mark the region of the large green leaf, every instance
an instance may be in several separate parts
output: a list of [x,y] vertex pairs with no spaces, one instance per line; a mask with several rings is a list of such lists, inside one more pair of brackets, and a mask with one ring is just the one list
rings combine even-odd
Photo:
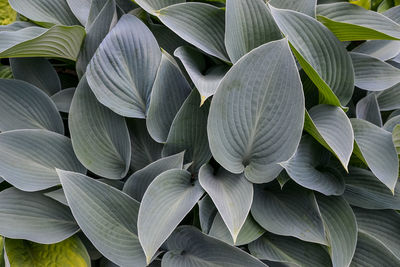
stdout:
[[295,0],[297,1],[289,0],[270,0],[268,3],[277,8],[284,9],[289,9],[303,13],[314,18],[315,18],[316,14],[316,8],[317,0]]
[[377,58],[368,55],[357,53],[350,53],[353,63],[355,74],[355,86],[359,87],[359,88],[371,91],[381,91],[389,88],[399,83],[400,83],[400,70],[385,62]]
[[173,121],[177,113],[185,100],[190,93],[191,89],[189,84],[180,70],[179,67],[173,58],[165,52],[163,52],[161,61],[153,87],[151,95],[151,98],[146,121],[147,129],[154,140],[161,143],[166,141]]
[[375,239],[368,235],[362,232],[358,232],[358,237],[356,250],[354,256],[350,265],[350,267],[373,267],[377,266],[394,267],[400,266],[400,260],[393,255],[384,245]]
[[324,228],[323,224],[314,195],[311,191],[306,190],[293,184],[285,186],[281,191],[279,187],[273,188],[268,188],[256,187],[254,199],[251,211],[254,218],[263,228],[272,233],[285,236],[293,236],[305,241],[323,244],[327,243],[325,236]]
[[145,257],[137,236],[137,220],[139,207],[139,203],[124,193],[108,185],[81,174],[58,170],[62,186],[75,219],[84,233],[97,249],[106,257],[118,265],[129,266],[145,266]]
[[0,176],[8,182],[18,188],[25,191],[36,191],[48,188],[60,184],[60,182],[55,169],[58,168],[85,173],[86,169],[81,164],[76,157],[72,148],[70,139],[59,134],[45,130],[30,129],[28,130],[17,130],[5,132],[0,134]]
[[212,199],[229,231],[235,244],[242,227],[249,213],[253,199],[253,186],[244,176],[244,174],[232,174],[221,167],[219,170],[214,170],[212,166],[208,164],[201,166],[199,174],[199,181],[201,185]]
[[87,68],[87,79],[90,86],[100,103],[101,103],[120,115],[137,118],[144,118],[147,112],[151,91],[157,72],[158,67],[161,59],[161,52],[156,40],[148,28],[139,19],[132,15],[124,15],[117,24],[103,40],[89,64]]
[[225,267],[240,266],[265,267],[267,266],[254,257],[238,248],[229,245],[224,242],[208,236],[202,233],[196,228],[189,226],[181,226],[175,230],[171,237],[167,240],[166,245],[168,252],[163,256],[162,263],[162,267],[195,267],[214,266]]
[[352,96],[354,84],[354,74],[351,59],[345,48],[329,30],[313,18],[301,13],[289,10],[278,9],[271,7],[272,14],[281,30],[288,39],[295,55],[303,69],[318,88],[320,93],[320,102],[333,105],[340,106],[347,105]]
[[13,9],[33,21],[39,22],[43,22],[44,25],[58,24],[65,25],[80,25],[80,23],[74,15],[68,5],[67,0],[34,0],[36,1],[28,0],[8,0]]
[[295,155],[287,162],[281,163],[291,178],[297,183],[302,186],[322,193],[325,195],[341,195],[344,191],[345,187],[343,178],[340,169],[334,164],[329,162],[330,154],[324,148],[311,138],[312,137],[307,135],[302,137],[300,144]]
[[35,243],[24,240],[5,239],[5,250],[10,266],[27,267],[52,266],[63,266],[86,267],[90,267],[91,265],[88,253],[82,241],[76,236],[75,236],[58,243],[48,245]]
[[83,40],[85,36],[85,30],[80,26],[66,26],[56,25],[49,29],[38,27],[31,27],[25,28],[15,31],[0,31],[0,58],[15,57],[46,57],[63,58],[75,61],[78,55]]
[[208,234],[209,235],[225,242],[231,245],[242,246],[254,241],[264,234],[266,231],[255,221],[251,215],[248,216],[245,221],[236,238],[235,242],[234,242],[230,232],[219,213],[217,213],[212,223],[210,230]]
[[158,10],[171,5],[181,3],[187,2],[184,0],[136,0],[136,3],[140,5],[143,9],[152,14],[155,15],[158,13]]
[[[232,67],[221,82],[213,99],[208,120],[208,134],[211,150],[214,157],[224,168],[233,173],[240,173],[244,171],[246,176],[250,181],[259,183],[271,181],[279,174],[281,168],[277,163],[287,160],[293,155],[300,139],[304,120],[304,99],[301,83],[294,60],[290,52],[289,46],[286,40],[281,40],[268,43],[253,50]],[[291,131],[287,131],[290,126]]]
[[25,82],[17,80],[5,79],[0,79],[0,112],[1,116],[0,121],[0,131],[7,131],[19,129],[45,129],[62,134],[64,133],[64,126],[60,115],[54,102],[42,91],[38,88]]
[[356,116],[358,119],[362,119],[370,122],[378,126],[378,127],[382,127],[382,119],[378,103],[376,96],[376,94],[369,94],[357,102],[356,109]]
[[327,149],[331,151],[340,161],[346,170],[353,150],[354,135],[350,121],[344,111],[338,107],[327,105],[317,105],[310,109],[308,113],[306,110],[304,129],[306,131],[311,135],[321,144]]
[[144,195],[140,206],[138,218],[138,234],[140,242],[146,255],[147,264],[149,263],[158,249],[171,234],[178,225],[187,214],[196,204],[204,192],[197,180],[192,182],[192,175],[185,170],[168,170],[158,176],[149,186]]
[[[88,15],[88,20],[86,26],[86,37],[84,41],[77,61],[76,68],[79,75],[82,76],[85,72],[88,64],[91,59],[96,51],[98,47],[109,31],[116,14],[116,9],[115,0],[93,0],[91,2],[90,11]],[[75,1],[78,2],[83,2],[81,1]]]
[[152,163],[140,170],[131,175],[124,184],[123,191],[139,202],[142,200],[144,194],[151,183],[157,176],[166,171],[172,169],[182,169],[183,165],[184,152],[178,154],[163,158],[160,159]]
[[175,50],[174,56],[178,57],[181,61],[194,84],[201,95],[201,104],[203,104],[207,98],[213,95],[216,91],[219,83],[229,69],[229,66],[225,64],[219,64],[208,67],[207,60],[207,56],[202,53],[197,49],[189,46],[179,47],[179,48]]
[[359,208],[353,208],[355,214],[357,219],[358,228],[360,233],[363,233],[374,239],[380,243],[400,260],[400,245],[398,241],[400,238],[400,217],[399,213],[393,210],[367,210]]
[[200,96],[197,90],[193,90],[185,101],[172,122],[171,128],[165,145],[162,152],[163,156],[168,156],[185,151],[185,163],[193,162],[192,166],[190,167],[192,172],[196,172],[199,168],[211,158],[211,154],[208,142],[206,128],[209,109],[209,102],[207,102],[199,108]]
[[400,83],[399,83],[388,89],[381,92],[377,93],[377,100],[381,111],[386,111],[390,110],[399,109],[400,107]]
[[395,187],[394,194],[383,184],[369,170],[353,167],[350,170],[349,175],[345,177],[346,185],[344,196],[347,202],[352,205],[355,206],[368,209],[393,209],[400,210],[400,185],[398,181]]
[[275,22],[267,6],[263,0],[249,0],[245,1],[241,0],[228,0],[226,4],[225,44],[226,46],[227,52],[232,62],[235,63],[244,55],[253,49],[265,43],[276,40],[283,38]]
[[101,176],[112,179],[120,179],[126,176],[129,169],[131,157],[131,147],[129,133],[124,118],[119,116],[99,103],[90,89],[85,76],[81,80],[74,95],[71,106],[69,116],[69,127],[73,148],[78,158],[87,169]]
[[160,10],[157,14],[162,23],[168,27],[184,40],[192,44],[205,52],[222,60],[229,61],[224,42],[225,24],[225,12],[218,8],[209,4],[193,2],[194,3],[183,3],[169,6]]
[[10,63],[14,78],[25,81],[43,90],[47,95],[51,96],[60,91],[61,89],[61,85],[60,80],[57,73],[51,64],[47,59],[41,58],[11,58]]
[[24,192],[14,188],[8,188],[0,193],[0,234],[5,237],[16,239],[23,239],[44,244],[50,244],[59,242],[75,234],[79,229],[69,209],[65,206],[52,199],[45,196],[38,192],[32,193]]
[[354,151],[358,157],[366,163],[377,178],[389,188],[393,192],[395,186],[398,178],[399,162],[398,158],[392,139],[391,133],[366,121],[358,119],[351,119],[352,124],[355,136],[355,141],[357,145],[357,150]]
[[357,240],[357,224],[355,216],[349,204],[345,201],[343,197],[339,197],[333,196],[329,197],[318,194],[316,196],[318,205],[324,222],[329,248],[329,252],[331,256],[333,267],[349,266],[355,251]]
[[301,240],[291,237],[280,236],[268,233],[267,233],[260,238],[249,245],[249,249],[252,255],[256,256],[259,259],[293,264],[289,266],[307,267],[311,266],[316,267],[328,267],[332,266],[331,261],[328,254],[323,247],[317,244],[300,241]]
[[139,119],[129,119],[127,121],[128,129],[130,134],[131,142],[131,162],[130,166],[133,171],[136,171],[145,167],[151,163],[161,158],[161,152],[163,148],[163,145],[154,141],[149,134],[146,127],[146,121]]
[[344,41],[367,40],[385,39],[390,40],[396,40],[400,39],[400,25],[390,19],[379,13],[365,9],[356,5],[353,5],[349,3],[331,3],[333,4],[317,5],[317,18],[336,35],[339,40]]

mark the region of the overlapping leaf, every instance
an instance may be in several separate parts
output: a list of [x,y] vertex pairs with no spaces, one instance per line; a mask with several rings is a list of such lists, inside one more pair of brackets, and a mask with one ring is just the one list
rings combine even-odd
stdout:
[[367,96],[358,101],[357,105],[356,106],[356,115],[358,119],[362,119],[370,122],[378,126],[378,127],[382,127],[382,118],[380,112],[379,105],[376,96],[376,94],[368,94]]

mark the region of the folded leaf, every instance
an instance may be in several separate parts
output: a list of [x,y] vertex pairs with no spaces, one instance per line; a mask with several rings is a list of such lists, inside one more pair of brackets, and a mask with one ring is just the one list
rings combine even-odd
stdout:
[[288,39],[295,55],[303,69],[318,88],[320,93],[320,103],[342,106],[347,105],[350,100],[353,93],[354,81],[354,74],[351,59],[345,48],[337,39],[330,30],[314,19],[304,14],[293,11],[278,9],[271,7],[271,11],[280,29]]
[[70,139],[59,134],[45,130],[28,129],[4,132],[0,134],[0,176],[8,182],[19,189],[26,191],[37,191],[49,188],[61,184],[56,172],[56,168],[62,168],[68,170],[85,173],[86,169],[81,164],[76,157],[72,148]]
[[119,265],[124,265],[145,266],[145,257],[137,236],[137,219],[139,207],[139,203],[124,193],[112,187],[87,176],[80,174],[61,170],[57,170],[59,176],[66,196],[73,215],[85,235],[100,252],[106,257]]
[[[293,155],[298,145],[301,135],[304,119],[304,99],[301,83],[294,60],[290,52],[287,40],[280,40],[263,45],[251,51],[232,67],[220,83],[211,105],[207,128],[211,151],[215,159],[227,170],[233,173],[240,173],[244,171],[247,178],[252,182],[261,183],[273,180],[282,169],[277,163],[287,160]],[[290,127],[291,131],[285,131]],[[274,73],[281,73],[275,76]]]
[[147,112],[151,91],[157,72],[158,67],[161,59],[161,53],[156,40],[144,23],[134,16],[130,15],[124,15],[117,24],[103,40],[89,64],[87,68],[87,79],[90,86],[100,103],[106,106],[115,112],[123,116],[137,118],[144,118]]
[[0,112],[1,116],[0,121],[0,131],[7,131],[19,129],[45,129],[62,134],[64,133],[64,126],[60,115],[54,102],[42,91],[38,88],[25,82],[17,80],[5,79],[0,79]]

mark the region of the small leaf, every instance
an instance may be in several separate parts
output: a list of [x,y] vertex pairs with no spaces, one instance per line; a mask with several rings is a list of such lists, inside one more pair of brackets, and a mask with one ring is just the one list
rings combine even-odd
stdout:
[[272,233],[285,236],[293,236],[305,241],[323,244],[327,243],[325,236],[323,224],[314,195],[312,191],[308,191],[300,187],[291,184],[284,187],[282,191],[278,188],[268,188],[256,187],[253,205],[252,204],[251,212],[254,218],[263,228]]
[[53,95],[51,98],[55,104],[59,112],[69,113],[70,107],[72,102],[73,96],[75,92],[75,88],[66,88],[68,89],[64,89]]
[[44,244],[50,244],[62,241],[76,233],[79,229],[69,209],[65,206],[52,199],[48,198],[37,192],[33,193],[24,192],[14,188],[8,188],[0,193],[0,234],[5,237],[16,239],[23,239]]
[[212,199],[218,210],[232,237],[235,244],[240,231],[249,213],[253,199],[253,186],[244,176],[244,174],[233,174],[221,168],[217,171],[213,169],[211,165],[207,164],[201,167],[199,174],[199,181],[201,185]]
[[208,236],[202,233],[197,229],[191,226],[181,226],[175,230],[171,237],[167,240],[166,245],[168,252],[163,256],[162,263],[162,267],[188,267],[211,266],[219,266],[223,267],[240,266],[265,267],[267,266],[254,257],[238,248],[229,245],[224,242]]
[[0,79],[0,112],[1,116],[0,121],[0,131],[7,131],[19,129],[45,129],[62,134],[64,133],[64,126],[60,115],[54,102],[42,91],[38,88],[25,82],[17,80],[5,79]]
[[76,236],[55,244],[40,244],[20,239],[18,240],[5,238],[5,250],[10,266],[19,266],[23,267],[34,266],[64,266],[87,267],[91,266],[89,255],[82,241]]
[[[220,83],[211,105],[207,128],[211,151],[215,159],[227,170],[233,173],[245,172],[246,178],[253,182],[262,183],[273,180],[282,169],[277,163],[287,160],[293,155],[300,139],[304,120],[304,99],[301,83],[294,60],[290,52],[287,40],[281,40],[268,43],[253,50],[247,54],[231,68]],[[273,75],[280,72],[282,75]],[[290,127],[291,131],[285,131]]]
[[137,118],[144,118],[147,112],[151,91],[157,72],[158,67],[161,59],[161,53],[156,40],[144,23],[134,16],[130,15],[124,15],[117,24],[103,40],[89,64],[87,70],[87,79],[90,86],[100,103],[106,106],[115,112],[123,116]]
[[90,89],[85,76],[84,76],[78,85],[72,101],[69,116],[69,128],[71,135],[72,144],[77,157],[86,168],[96,174],[111,179],[120,179],[126,176],[129,169],[131,156],[131,147],[129,133],[124,118],[119,116],[99,103]]
[[158,249],[169,236],[187,214],[195,205],[203,194],[203,190],[198,182],[192,182],[192,178],[190,173],[184,170],[168,170],[159,175],[149,186],[144,195],[140,206],[138,220],[138,234],[140,242],[146,255],[146,260],[148,264]]
[[139,207],[139,203],[122,192],[108,185],[81,174],[61,170],[57,170],[59,176],[66,196],[73,215],[83,232],[98,250],[106,257],[118,265],[133,266],[145,266],[145,257],[137,236],[137,220]]
[[372,123],[379,127],[382,127],[382,119],[379,107],[376,96],[375,94],[369,94],[363,98],[357,103],[356,110],[356,115],[358,119],[362,119]]
[[84,173],[87,171],[77,159],[72,148],[70,139],[66,137],[56,133],[44,130],[28,129],[30,130],[17,130],[0,133],[0,176],[4,178],[7,182],[24,191],[37,191],[49,188],[61,184],[55,169],[58,168]]

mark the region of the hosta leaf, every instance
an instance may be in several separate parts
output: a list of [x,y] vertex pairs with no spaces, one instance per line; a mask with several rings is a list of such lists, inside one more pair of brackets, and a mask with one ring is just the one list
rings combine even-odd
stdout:
[[52,96],[51,98],[55,104],[59,112],[69,113],[70,107],[72,102],[73,96],[75,92],[75,88],[66,88],[68,89],[64,89],[57,93]]
[[152,14],[155,15],[159,12],[157,11],[163,8],[174,4],[183,3],[186,1],[184,0],[137,0],[136,3],[140,5],[143,9]]
[[61,187],[60,189],[56,189],[56,190],[45,193],[44,194],[44,195],[57,201],[67,206],[68,206],[68,203],[63,190]]
[[79,75],[81,76],[85,73],[87,65],[93,56],[97,49],[100,44],[109,31],[113,19],[116,14],[116,9],[115,0],[92,0],[91,3],[89,18],[94,17],[92,21],[88,21],[86,26],[86,30],[87,34],[82,46],[81,51],[78,58],[76,67]]
[[278,25],[289,41],[295,55],[303,69],[318,88],[320,93],[320,102],[333,105],[340,106],[346,105],[351,98],[353,92],[354,82],[354,74],[351,59],[344,47],[329,30],[316,20],[304,14],[295,11],[278,9],[271,7],[271,11]]
[[293,264],[293,266],[306,267],[312,266],[319,267],[327,267],[332,266],[328,253],[320,245],[312,243],[304,242],[298,239],[291,237],[287,237],[266,233],[260,238],[249,245],[249,249],[252,255],[256,256],[259,259]]
[[398,125],[393,129],[392,138],[392,139],[394,143],[396,150],[396,151],[399,156],[400,152],[400,126]]
[[150,30],[151,30],[157,40],[159,46],[170,54],[172,55],[177,48],[181,46],[187,45],[189,44],[164,25],[160,24],[149,23],[148,25]]
[[66,0],[37,0],[33,1],[27,0],[8,0],[13,9],[33,21],[40,22],[46,22],[42,24],[52,25],[50,24],[73,25],[80,25],[80,23],[74,15],[68,5]]
[[[213,99],[208,120],[208,134],[211,150],[214,157],[224,168],[233,173],[240,173],[244,171],[246,176],[250,181],[259,183],[271,181],[279,174],[281,168],[277,163],[287,160],[293,155],[300,139],[304,120],[304,99],[301,83],[294,60],[290,52],[287,40],[282,40],[268,43],[253,50],[232,67],[221,82]],[[285,131],[289,126],[292,131]],[[278,72],[282,75],[273,75]]]
[[212,199],[229,231],[235,244],[242,227],[249,213],[253,199],[253,186],[244,176],[244,174],[233,174],[222,168],[218,170],[214,170],[212,166],[208,164],[201,166],[199,174],[199,181],[201,185]]
[[196,204],[204,192],[200,185],[197,181],[193,182],[191,174],[185,170],[168,170],[158,176],[149,186],[144,195],[140,206],[138,220],[138,234],[140,242],[146,255],[147,263],[149,263],[154,255],[162,244],[170,235],[186,215]]
[[185,163],[190,162],[194,162],[190,168],[194,173],[205,163],[211,158],[211,154],[208,142],[206,129],[208,112],[209,112],[209,102],[207,102],[199,108],[200,98],[199,93],[195,90],[193,90],[185,101],[175,117],[172,123],[170,131],[165,145],[162,152],[163,156],[167,156],[185,151]]
[[0,79],[0,111],[1,115],[0,122],[0,131],[8,131],[18,129],[45,129],[62,134],[64,133],[64,126],[60,115],[53,101],[42,91],[38,88],[25,82],[17,80],[5,79]]
[[0,234],[5,237],[16,239],[23,239],[44,244],[50,244],[59,242],[75,234],[79,229],[69,209],[65,206],[52,199],[45,196],[38,192],[32,193],[24,192],[14,188],[8,188],[0,193]]
[[225,12],[218,8],[209,4],[201,3],[182,3],[180,4],[172,5],[162,9],[157,14],[162,23],[168,27],[184,40],[199,48],[203,51],[224,61],[229,61],[224,42],[225,24]]
[[245,1],[239,0],[228,0],[226,6],[225,42],[227,52],[232,62],[236,63],[241,57],[249,52],[253,49],[265,43],[276,40],[283,38],[275,22],[267,6],[263,0],[249,0]]
[[363,54],[352,52],[354,53],[350,53],[353,63],[355,74],[355,85],[360,88],[371,91],[381,91],[389,88],[395,85],[400,82],[400,70],[374,57]]
[[133,266],[145,266],[145,257],[137,236],[137,219],[139,207],[139,203],[122,192],[108,185],[81,174],[58,170],[62,186],[75,219],[84,233],[97,249],[106,257],[118,265]]
[[256,187],[253,205],[252,204],[251,212],[254,218],[263,228],[272,233],[287,236],[293,236],[305,241],[326,244],[326,241],[323,224],[313,192],[291,184],[284,187],[282,191],[278,188],[268,188]]
[[400,108],[400,82],[392,87],[377,94],[377,98],[380,110],[383,111],[398,109]]
[[91,3],[96,1],[86,0],[66,0],[67,3],[72,12],[79,21],[81,24],[85,26],[87,23],[88,18],[90,11]]
[[369,94],[363,98],[357,103],[356,108],[356,115],[358,119],[362,119],[370,122],[380,127],[382,127],[382,120],[380,111],[376,96],[375,94]]
[[[218,213],[218,211],[213,202],[211,198],[207,195],[206,195],[198,202],[199,212],[199,218],[201,229],[203,233],[208,234],[211,228],[215,218]],[[227,232],[227,236],[231,239],[231,236],[227,227],[225,226]],[[221,216],[221,219],[223,222],[222,218]],[[233,244],[233,239],[232,242]]]
[[331,3],[333,4],[319,5],[317,7],[317,18],[336,35],[339,40],[344,41],[367,40],[383,39],[392,40],[400,39],[400,25],[390,19],[379,13],[364,9],[364,8],[348,3]]
[[51,96],[60,91],[61,89],[61,85],[60,80],[57,73],[53,67],[47,59],[41,58],[10,58],[10,63],[13,73],[14,78],[25,81],[43,90],[47,95]]
[[28,267],[37,266],[64,266],[87,267],[91,266],[89,255],[82,241],[76,236],[75,236],[58,243],[46,245],[23,240],[5,239],[5,250],[10,266]]
[[289,9],[303,13],[307,15],[315,18],[316,14],[316,8],[317,0],[299,0],[295,1],[289,0],[270,0],[268,3],[277,8],[284,9]]
[[343,178],[340,171],[336,166],[326,163],[326,159],[330,156],[328,151],[327,151],[309,136],[303,136],[296,153],[289,161],[282,163],[282,165],[285,169],[290,177],[297,183],[304,187],[323,193],[325,195],[341,195],[344,191],[345,186]]
[[129,169],[131,156],[131,147],[129,133],[124,118],[119,116],[99,103],[90,89],[85,76],[81,80],[74,95],[71,106],[69,116],[69,126],[73,148],[78,158],[87,169],[101,176],[112,179],[121,179],[126,175]]
[[147,120],[146,121],[148,131],[154,140],[161,143],[166,141],[173,121],[177,113],[185,100],[191,91],[190,86],[183,75],[174,59],[169,55],[167,53],[163,52],[161,61],[153,87],[152,91]]
[[365,54],[366,54],[384,61],[388,60],[396,56],[400,53],[400,41],[384,40],[372,40],[363,43],[351,51],[353,52]]
[[400,184],[397,182],[395,187],[394,194],[383,184],[368,170],[352,167],[348,176],[345,177],[346,185],[346,189],[344,196],[347,202],[351,205],[367,209],[393,209],[400,210]]
[[398,158],[392,139],[392,134],[366,121],[358,119],[351,119],[352,124],[355,136],[355,141],[360,151],[355,151],[356,155],[367,164],[376,177],[392,191],[393,191],[398,178],[399,163]]
[[357,219],[358,228],[360,233],[363,233],[374,239],[380,243],[393,254],[400,260],[400,245],[398,241],[400,237],[400,216],[397,211],[391,210],[367,210],[359,208],[353,208],[355,214]]
[[0,32],[0,58],[15,57],[46,57],[63,58],[75,61],[77,57],[83,40],[85,36],[85,30],[80,26],[66,26],[56,25],[49,29],[38,27],[31,27],[25,28],[15,31],[4,31]]
[[341,108],[328,105],[318,105],[310,109],[308,113],[306,111],[304,129],[311,135],[321,144],[327,149],[331,151],[340,161],[346,170],[353,150],[354,136],[351,124],[346,114]]
[[341,197],[329,197],[318,194],[316,196],[318,205],[324,222],[329,248],[329,252],[331,256],[333,267],[349,266],[355,251],[357,240],[357,222],[352,210],[347,202]]
[[389,132],[393,132],[393,131],[396,126],[396,125],[400,124],[400,116],[398,115],[395,116],[387,120],[384,125],[383,128],[384,129]]
[[356,250],[354,256],[350,265],[352,267],[371,267],[380,266],[395,267],[400,265],[400,260],[393,255],[384,245],[375,239],[366,234],[359,232],[358,237]]
[[146,114],[150,98],[151,91],[161,58],[161,53],[156,40],[144,23],[134,16],[130,15],[124,15],[117,24],[103,40],[89,64],[87,70],[87,79],[90,86],[100,103],[108,107],[115,112],[124,116],[138,118],[144,118]]
[[208,236],[202,233],[196,228],[189,226],[181,226],[175,230],[171,237],[167,240],[166,245],[169,251],[163,256],[162,263],[162,267],[193,267],[216,266],[224,267],[239,266],[266,267],[267,266],[254,257],[238,248],[229,245],[224,242]]
[[161,152],[163,148],[163,145],[154,141],[149,134],[146,127],[146,121],[138,119],[130,119],[127,121],[128,129],[130,134],[131,142],[131,149],[132,153],[131,158],[131,163],[130,165],[132,170],[136,171],[145,167],[151,163],[161,158]]
[[220,214],[218,212],[214,219],[208,235],[212,236],[229,244],[239,246],[245,245],[257,239],[266,232],[265,231],[250,215],[247,217],[240,231],[237,236],[236,240],[234,242],[230,233]]
[[172,169],[182,169],[183,165],[184,152],[178,154],[163,158],[160,159],[152,163],[140,170],[136,172],[128,178],[124,185],[123,190],[124,192],[136,200],[141,202],[144,194],[151,183],[157,176],[166,171]]
[[13,74],[11,69],[10,66],[5,66],[0,64],[0,79],[11,79],[13,78]]
[[18,188],[25,191],[36,191],[48,188],[60,184],[55,168],[59,168],[84,173],[86,170],[77,159],[72,148],[70,139],[66,137],[56,133],[44,130],[31,129],[29,130],[17,130],[5,132],[0,134],[0,175],[8,182]]
[[207,59],[205,55],[201,53],[198,49],[187,46],[183,46],[185,47],[180,47],[175,51],[174,56],[178,57],[181,61],[194,84],[201,95],[201,104],[203,104],[206,99],[214,94],[216,91],[219,83],[229,69],[229,66],[225,64],[219,64],[209,67],[207,65]]

